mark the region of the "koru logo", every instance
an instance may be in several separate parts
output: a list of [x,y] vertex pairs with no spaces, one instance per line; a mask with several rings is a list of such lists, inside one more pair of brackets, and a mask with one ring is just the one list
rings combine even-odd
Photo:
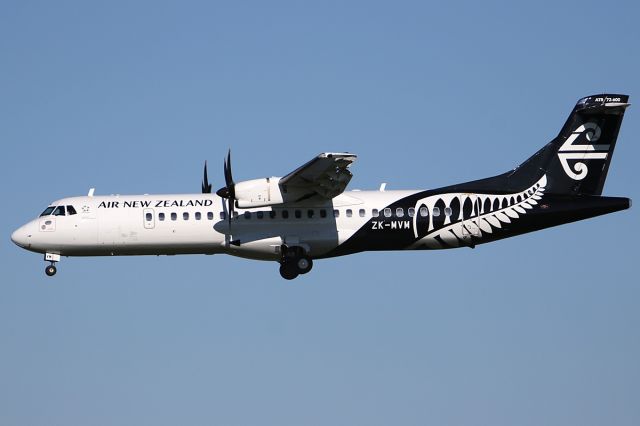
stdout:
[[[607,158],[610,145],[600,145],[592,144],[601,137],[601,128],[594,123],[590,122],[579,126],[564,143],[560,148],[558,152],[558,156],[561,164],[565,172],[571,179],[578,180],[582,180],[587,176],[588,168],[586,164],[579,160],[602,159]],[[591,144],[572,145],[583,132],[587,141],[591,142]],[[570,167],[568,160],[578,160]]]

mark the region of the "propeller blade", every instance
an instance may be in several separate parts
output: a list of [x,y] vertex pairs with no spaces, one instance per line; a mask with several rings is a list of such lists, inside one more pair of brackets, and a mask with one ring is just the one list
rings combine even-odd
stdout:
[[235,198],[235,184],[233,180],[232,174],[231,161],[231,152],[229,148],[227,157],[224,164],[224,172],[225,182],[229,195],[230,200]]
[[235,184],[233,180],[231,168],[231,154],[229,149],[227,156],[224,161],[224,166],[223,170],[225,181],[226,186],[221,188],[215,193],[222,198],[227,199],[227,216],[229,228],[229,234],[231,231],[231,222],[235,212]]
[[226,186],[216,191],[216,194],[221,197],[231,200],[235,200],[235,184],[233,180],[231,168],[231,155],[229,150],[227,156],[224,161],[224,169],[223,169],[225,181]]
[[230,197],[228,200],[229,206],[229,229],[231,229],[231,220],[233,217],[235,213],[235,201],[234,199]]
[[204,171],[204,175],[202,185],[202,193],[211,193],[212,189],[212,185],[209,183],[208,178],[207,166],[207,162],[205,159]]

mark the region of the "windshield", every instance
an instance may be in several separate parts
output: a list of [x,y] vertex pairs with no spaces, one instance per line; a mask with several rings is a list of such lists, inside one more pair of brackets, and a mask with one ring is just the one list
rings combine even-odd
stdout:
[[50,215],[55,208],[54,206],[49,206],[42,212],[40,216],[45,216]]

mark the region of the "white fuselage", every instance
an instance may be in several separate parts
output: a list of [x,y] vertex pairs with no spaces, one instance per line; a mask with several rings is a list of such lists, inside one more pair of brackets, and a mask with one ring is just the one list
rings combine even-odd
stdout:
[[312,257],[321,257],[348,239],[370,219],[375,210],[380,211],[394,201],[412,194],[417,191],[349,191],[323,203],[306,203],[247,209],[236,209],[237,216],[231,220],[230,229],[227,217],[227,201],[214,194],[80,196],[61,199],[50,206],[73,206],[76,214],[40,216],[15,231],[11,238],[19,245],[31,251],[68,256],[211,254],[222,253],[255,259],[279,260],[281,244],[303,246]]

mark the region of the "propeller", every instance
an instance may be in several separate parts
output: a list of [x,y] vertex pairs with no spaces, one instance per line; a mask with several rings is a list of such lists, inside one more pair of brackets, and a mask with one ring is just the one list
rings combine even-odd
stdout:
[[227,157],[224,162],[224,175],[226,187],[220,188],[216,193],[219,196],[228,200],[228,215],[229,229],[231,226],[231,220],[234,214],[235,200],[235,184],[232,177],[231,164],[231,154],[229,149]]
[[209,183],[208,178],[207,166],[207,162],[205,159],[204,171],[204,175],[202,183],[202,193],[206,194],[211,193],[212,189],[212,185]]

